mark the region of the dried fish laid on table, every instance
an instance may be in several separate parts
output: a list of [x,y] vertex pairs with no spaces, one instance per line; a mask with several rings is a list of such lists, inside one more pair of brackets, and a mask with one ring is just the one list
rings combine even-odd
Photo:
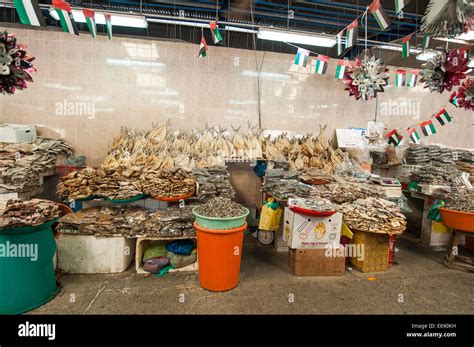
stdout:
[[364,199],[370,197],[377,197],[381,198],[385,196],[384,191],[377,185],[370,183],[345,181],[345,182],[332,183],[325,186],[328,191],[326,197],[332,201],[339,204],[347,202],[351,202],[360,199]]
[[415,171],[411,173],[411,180],[419,183],[433,185],[461,186],[465,186],[465,182],[463,178],[463,172],[458,169],[454,164],[439,164],[431,163],[433,164],[426,165]]
[[176,168],[168,170],[166,169],[155,171],[149,171],[142,176],[141,179],[144,193],[148,194],[154,197],[167,198],[174,198],[194,194],[196,183],[195,179],[190,171],[180,168]]
[[203,168],[195,168],[191,171],[195,178],[199,188],[197,197],[200,199],[207,200],[216,196],[221,196],[231,198],[235,197],[235,192],[229,180],[230,174],[225,166],[214,166],[205,169]]
[[452,210],[464,212],[474,213],[474,190],[463,190],[465,191],[460,191],[456,193],[453,193],[448,196],[446,200],[446,208]]
[[193,226],[194,219],[191,206],[186,206],[182,208],[178,207],[171,207],[164,210],[158,210],[151,213],[148,220],[144,224],[144,229],[136,236],[157,237],[191,237],[195,236],[195,230]]
[[299,176],[299,179],[305,182],[311,183],[312,182],[329,182],[333,181],[332,175],[331,175],[324,171],[320,169],[316,168],[305,168],[307,169],[303,169],[303,170]]
[[319,198],[306,199],[298,198],[290,198],[288,201],[288,205],[291,207],[295,207],[302,208],[308,210],[323,212],[335,211],[337,207],[328,200],[329,199]]
[[40,199],[32,199],[27,201],[19,200],[0,201],[0,229],[11,228],[23,226],[36,226],[59,217],[60,216],[60,212],[56,203],[52,201]]
[[400,213],[400,209],[396,203],[383,199],[370,197],[365,199],[360,199],[353,202],[340,205],[339,211],[343,213],[343,221],[350,229],[355,230],[378,233],[386,233],[390,235],[399,235],[403,233],[406,228],[406,219],[404,215]]
[[197,207],[195,211],[197,214],[208,217],[221,218],[227,218],[241,216],[247,213],[246,209],[241,205],[233,201],[228,198],[220,197],[215,197],[204,204]]

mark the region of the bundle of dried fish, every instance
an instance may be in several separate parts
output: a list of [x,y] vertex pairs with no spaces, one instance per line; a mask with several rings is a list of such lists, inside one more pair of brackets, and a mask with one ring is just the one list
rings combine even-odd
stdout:
[[72,154],[71,147],[62,140],[37,137],[32,142],[24,143],[0,143],[0,187],[7,191],[22,192],[32,190],[40,186],[40,176],[46,173],[54,172],[57,160],[61,157]]
[[399,235],[403,233],[406,228],[406,221],[405,216],[401,213],[397,204],[387,200],[370,197],[372,198],[360,199],[350,203],[346,203],[340,206],[339,210],[343,213],[343,221],[350,229],[355,230],[378,233],[386,233],[390,235]]
[[144,223],[144,227],[138,236],[155,237],[190,237],[195,236],[195,230],[193,226],[194,218],[192,211],[192,207],[186,206],[182,208],[176,207],[167,208],[166,210],[159,210],[150,214],[148,220]]
[[385,196],[384,191],[377,185],[373,184],[369,182],[352,182],[346,181],[344,182],[332,183],[325,186],[328,190],[325,196],[333,202],[340,204],[347,202],[351,202],[360,199],[364,199],[370,197],[381,198]]
[[36,226],[59,217],[60,216],[60,212],[56,203],[52,201],[39,199],[32,199],[27,201],[17,200],[0,201],[0,229],[11,228],[23,226]]
[[175,169],[152,171],[146,172],[141,178],[144,193],[154,197],[167,198],[174,198],[187,195],[194,194],[196,185],[195,180],[191,172],[180,168],[173,168]]
[[337,207],[328,200],[329,199],[319,198],[304,199],[300,198],[290,198],[288,201],[288,207],[297,207],[302,208],[308,210],[323,212],[335,211]]
[[230,174],[227,170],[225,166],[215,166],[205,169],[193,168],[192,173],[195,178],[199,188],[197,197],[200,199],[207,200],[214,197],[219,196],[230,198],[232,199],[235,195],[235,192],[229,180]]
[[453,164],[430,164],[424,166],[417,170],[411,173],[411,180],[419,183],[433,185],[461,186],[464,186],[463,172],[457,169],[457,167]]
[[314,168],[309,168],[303,169],[302,173],[299,175],[299,179],[305,182],[311,183],[312,182],[329,182],[333,181],[332,175],[331,175],[324,171],[320,169],[316,168],[312,167]]
[[195,210],[197,214],[208,217],[221,218],[227,218],[241,216],[246,214],[247,210],[243,206],[239,204],[234,202],[228,198],[220,197],[215,197],[204,204],[199,206]]
[[85,234],[101,236],[109,236],[120,235],[128,237],[132,237],[143,231],[144,224],[148,218],[147,211],[140,207],[129,205],[124,206],[102,207],[95,207],[83,209],[78,212],[66,215],[59,220],[58,231],[66,233],[70,233]]

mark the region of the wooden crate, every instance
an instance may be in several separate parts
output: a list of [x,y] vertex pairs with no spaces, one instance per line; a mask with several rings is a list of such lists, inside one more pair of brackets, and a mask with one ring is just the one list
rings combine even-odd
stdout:
[[356,245],[356,247],[362,247],[363,245],[364,255],[363,260],[360,260],[356,257],[351,257],[350,260],[353,267],[358,270],[365,273],[368,272],[382,272],[388,270],[389,250],[389,234],[380,234],[353,230],[353,238],[350,245]]
[[[147,247],[152,244],[165,244],[171,241],[181,239],[196,239],[196,237],[185,237],[173,238],[147,237],[138,237],[136,243],[135,262],[135,266],[137,274],[149,274],[143,269],[143,265],[142,258],[143,260],[143,255]],[[193,271],[198,271],[198,259],[196,262],[188,266],[182,268],[176,269],[171,269],[170,272]]]

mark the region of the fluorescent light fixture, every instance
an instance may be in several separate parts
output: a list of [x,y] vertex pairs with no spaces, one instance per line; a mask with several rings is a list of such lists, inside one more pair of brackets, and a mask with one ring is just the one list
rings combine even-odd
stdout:
[[472,30],[468,32],[455,37],[457,39],[468,41],[470,41],[474,40],[474,31]]
[[[118,26],[140,28],[147,28],[148,24],[146,18],[143,16],[134,16],[118,15],[112,14],[111,18],[113,26]],[[72,13],[75,21],[79,23],[86,23],[85,17],[82,11],[72,10]],[[96,12],[95,17],[96,23],[99,24],[105,25],[105,17],[103,13]],[[59,17],[56,11],[52,7],[49,12],[52,17],[56,20],[59,20]]]
[[161,68],[165,67],[165,64],[152,61],[135,60],[131,59],[117,59],[107,58],[106,60],[107,64],[112,66],[143,67],[148,67]]
[[422,61],[428,61],[430,59],[434,58],[437,54],[437,52],[430,51],[426,51],[422,53],[418,55],[417,55],[416,59]]
[[254,34],[258,33],[258,31],[253,29],[243,28],[242,27],[230,26],[227,25],[223,28],[227,31],[240,32],[245,33]]
[[312,46],[331,47],[335,46],[337,42],[334,36],[321,34],[312,35],[308,33],[294,32],[279,30],[263,29],[259,29],[257,36],[259,39],[266,40],[304,44]]
[[198,22],[179,20],[164,19],[158,18],[147,18],[146,20],[149,22],[154,23],[158,23],[176,25],[191,26],[193,27],[208,28],[210,27],[209,23]]
[[[378,47],[385,50],[402,51],[402,47],[398,45],[397,46],[393,45],[382,45]],[[417,54],[422,52],[422,50],[415,48],[410,48],[410,53]]]

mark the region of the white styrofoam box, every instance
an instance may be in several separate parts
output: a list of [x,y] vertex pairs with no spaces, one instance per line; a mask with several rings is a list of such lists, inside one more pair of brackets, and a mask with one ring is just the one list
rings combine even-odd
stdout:
[[36,130],[34,125],[12,124],[6,123],[2,123],[0,126],[0,142],[17,143],[28,142],[36,138]]
[[134,258],[136,240],[125,238],[121,236],[107,237],[103,237],[92,235],[84,235],[61,233],[57,242],[58,250],[58,268],[68,273],[84,274],[93,273],[120,273],[126,270]]
[[325,248],[328,246],[338,247],[340,239],[342,224],[342,214],[338,212],[330,216],[324,217],[311,216],[293,212],[287,207],[285,210],[284,231],[283,235],[289,247],[293,249],[304,249]]

